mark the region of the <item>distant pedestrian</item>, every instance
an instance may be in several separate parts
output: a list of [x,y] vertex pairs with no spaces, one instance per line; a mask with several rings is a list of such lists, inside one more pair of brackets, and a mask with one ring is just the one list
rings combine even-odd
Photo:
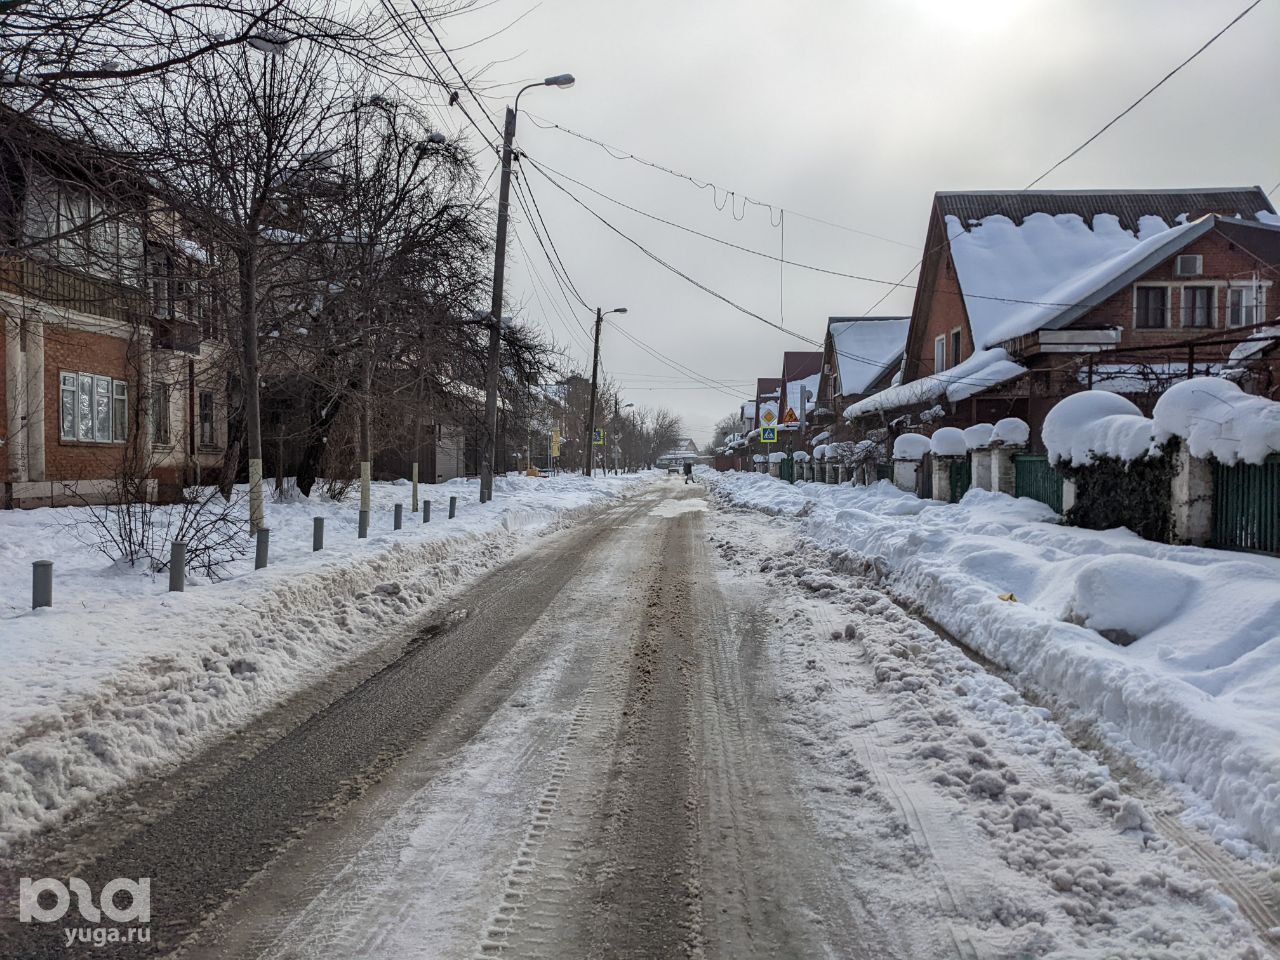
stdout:
[[691,461],[685,461],[683,467],[685,485],[691,482],[692,476],[693,466]]

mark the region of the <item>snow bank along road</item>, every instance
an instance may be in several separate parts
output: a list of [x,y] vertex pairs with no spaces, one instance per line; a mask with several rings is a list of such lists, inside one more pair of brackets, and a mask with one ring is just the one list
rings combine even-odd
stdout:
[[[796,521],[709,505],[699,490],[668,482],[547,538],[455,599],[451,608],[376,672],[317,688],[136,799],[142,814],[126,828],[82,830],[56,863],[98,888],[111,876],[152,877],[152,943],[115,951],[122,956],[313,958],[781,958],[1133,958],[1258,960],[1275,954],[1263,938],[1273,877],[1238,875],[1187,855],[1138,796],[1069,740],[1051,716],[893,604],[870,580],[831,571],[828,555],[796,537]],[[66,957],[56,924],[0,927],[7,956]]]

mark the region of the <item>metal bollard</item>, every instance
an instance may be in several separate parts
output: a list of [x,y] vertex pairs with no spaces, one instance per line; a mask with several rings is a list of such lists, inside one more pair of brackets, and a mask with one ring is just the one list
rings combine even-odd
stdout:
[[394,505],[393,526],[394,531],[402,529],[403,517],[403,505],[399,503]]
[[430,500],[424,500],[422,508],[422,522],[427,524],[430,520],[431,506]]
[[186,543],[175,541],[171,545],[169,568],[169,592],[184,592],[185,585]]
[[457,496],[451,496],[449,502],[449,519],[454,519],[456,512]]
[[269,528],[264,527],[260,527],[257,531],[255,558],[255,569],[262,569],[267,567],[268,563],[269,544],[270,534]]
[[323,550],[324,540],[324,518],[318,516],[313,518],[313,552],[317,552]]
[[32,609],[43,607],[53,607],[53,562],[46,560],[33,561],[33,576]]
[[370,512],[366,510],[359,511],[358,532],[358,538],[362,539],[367,538],[369,526]]

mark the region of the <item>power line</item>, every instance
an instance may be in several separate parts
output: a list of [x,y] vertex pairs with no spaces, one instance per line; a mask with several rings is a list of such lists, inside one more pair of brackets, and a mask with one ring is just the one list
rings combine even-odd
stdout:
[[[702,190],[710,188],[713,192],[713,202],[720,211],[730,201],[741,197],[744,205],[750,204],[762,207],[769,211],[771,224],[776,227],[780,224],[774,221],[775,210],[841,230],[889,243],[914,249],[915,245],[796,211],[777,204],[768,203],[718,185],[711,181],[705,181],[611,145],[582,133],[544,119],[524,109],[523,111],[535,125],[543,129],[553,129],[598,146],[616,160],[629,160],[688,182]],[[716,190],[724,191],[726,199],[723,203],[717,199]],[[736,215],[736,207],[731,210],[736,220],[744,219]]]
[[[493,128],[499,141],[503,141],[504,135],[490,115],[487,107],[472,88],[465,75],[454,60],[450,52],[441,41],[428,18],[419,5],[418,0],[409,0],[418,13],[424,25],[443,54],[456,73],[463,86],[480,108],[485,118]],[[457,102],[461,106],[460,98]]]
[[1195,59],[1233,26],[1260,4],[1261,0],[1254,0],[1250,4],[1188,57],[1171,70],[1155,84],[1132,103],[1081,144],[1028,184],[1024,189],[1030,189],[1088,146],[1145,100],[1165,83]]

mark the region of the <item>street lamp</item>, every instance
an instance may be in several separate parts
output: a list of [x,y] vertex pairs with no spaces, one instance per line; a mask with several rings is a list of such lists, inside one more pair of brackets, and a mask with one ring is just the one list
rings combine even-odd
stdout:
[[604,316],[612,314],[627,314],[627,308],[623,307],[604,312],[598,307],[594,330],[594,342],[592,374],[586,439],[588,446],[584,475],[590,477],[592,470],[592,461],[594,454],[594,429],[595,409],[597,397],[598,374],[601,330]]
[[619,471],[619,459],[621,454],[620,443],[620,411],[633,408],[635,404],[630,402],[624,405],[619,406],[618,399],[615,394],[615,409],[613,421],[613,448],[614,472],[616,475]]
[[489,342],[486,371],[486,390],[485,421],[488,431],[482,462],[480,495],[481,503],[492,499],[493,472],[496,455],[497,418],[497,397],[502,304],[512,152],[519,98],[527,90],[541,86],[551,86],[566,90],[574,85],[575,79],[571,74],[566,73],[546,78],[543,82],[526,85],[517,92],[513,106],[506,108],[503,139],[491,312],[489,316]]

